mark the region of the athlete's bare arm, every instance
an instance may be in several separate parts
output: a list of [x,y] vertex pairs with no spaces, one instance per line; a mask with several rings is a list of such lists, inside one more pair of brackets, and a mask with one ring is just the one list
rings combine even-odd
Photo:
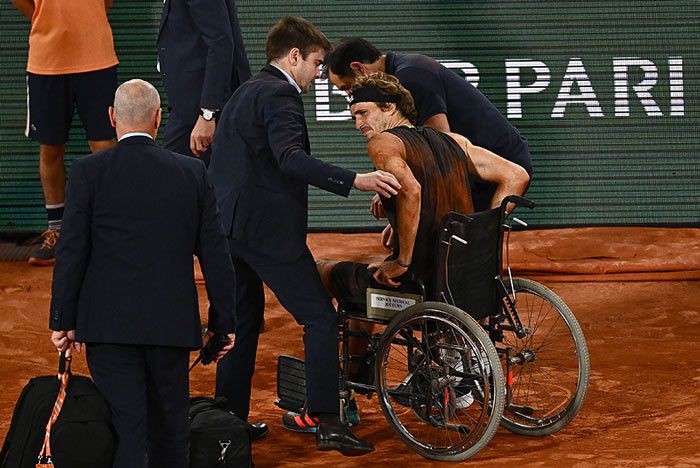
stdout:
[[381,133],[374,136],[368,143],[368,153],[377,169],[385,171],[394,175],[401,185],[397,198],[397,228],[400,241],[400,250],[397,261],[384,262],[374,275],[375,280],[382,284],[392,287],[396,287],[400,284],[393,279],[406,272],[408,267],[411,263],[419,221],[421,205],[421,187],[405,160],[406,156],[405,147],[402,141],[394,135],[389,133]]
[[[458,134],[448,133],[466,152],[468,161],[469,173],[482,180],[495,183],[497,187],[491,202],[491,208],[498,207],[507,195],[522,195],[527,188],[530,181],[530,177],[524,168],[495,154],[485,148],[474,145],[466,138]],[[508,206],[508,212],[512,211],[515,206]]]

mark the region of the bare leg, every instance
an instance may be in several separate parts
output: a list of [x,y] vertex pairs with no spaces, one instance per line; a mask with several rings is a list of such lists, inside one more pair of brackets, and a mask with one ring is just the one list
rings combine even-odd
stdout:
[[64,165],[65,145],[56,146],[40,144],[40,151],[39,172],[46,205],[61,205],[64,201],[64,197],[66,174]]
[[48,224],[48,228],[41,236],[42,241],[40,246],[29,256],[28,263],[34,266],[52,266],[55,262],[54,249],[59,236],[65,193],[66,172],[64,165],[65,145],[52,145],[40,144],[39,155],[39,171],[46,207]]

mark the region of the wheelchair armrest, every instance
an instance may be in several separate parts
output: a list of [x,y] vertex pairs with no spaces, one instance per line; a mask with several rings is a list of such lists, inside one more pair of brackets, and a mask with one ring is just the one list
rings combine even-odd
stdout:
[[534,202],[526,198],[515,195],[507,195],[503,200],[501,204],[501,209],[504,210],[508,203],[513,203],[517,206],[524,206],[532,210],[535,206]]

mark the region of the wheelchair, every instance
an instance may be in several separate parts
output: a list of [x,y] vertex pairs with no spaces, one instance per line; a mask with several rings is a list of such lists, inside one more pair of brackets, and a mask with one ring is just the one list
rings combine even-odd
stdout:
[[[382,412],[393,431],[409,448],[427,459],[442,461],[464,461],[487,445],[500,425],[514,433],[527,436],[546,436],[561,430],[576,416],[583,404],[589,381],[590,365],[586,342],[580,326],[568,306],[551,290],[532,280],[512,277],[508,263],[508,241],[513,222],[526,224],[516,218],[507,222],[506,206],[510,202],[531,208],[535,205],[524,197],[508,196],[499,208],[473,214],[448,213],[441,222],[437,245],[434,283],[428,288],[420,281],[399,292],[370,288],[364,301],[346,301],[339,304],[341,419],[353,393],[377,395]],[[281,355],[278,365],[278,407],[300,413],[305,398],[303,361]],[[348,342],[351,336],[362,336],[370,342],[362,365],[372,370],[368,380],[351,378],[350,365],[358,356],[350,356]],[[373,322],[385,328],[369,335],[350,328],[349,320]],[[503,259],[504,237],[505,241],[505,269]]]

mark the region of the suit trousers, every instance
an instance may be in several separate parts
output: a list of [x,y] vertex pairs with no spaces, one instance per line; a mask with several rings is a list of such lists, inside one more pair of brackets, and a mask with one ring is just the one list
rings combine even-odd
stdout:
[[[163,148],[186,156],[196,157],[193,153],[190,146],[190,140],[191,134],[198,117],[197,112],[193,116],[186,116],[171,107],[163,135]],[[208,167],[211,155],[211,148],[208,148],[206,151],[200,154],[199,158],[203,160]]]
[[87,363],[94,382],[107,401],[112,413],[112,421],[118,437],[118,442],[113,468],[187,468],[189,464],[189,381],[188,377],[189,349],[172,347],[87,343]]
[[265,305],[263,282],[272,290],[282,305],[304,329],[304,336],[307,400],[309,413],[339,413],[339,370],[337,314],[327,293],[324,288],[311,253],[307,247],[299,259],[290,263],[285,263],[253,251],[243,243],[230,238],[229,245],[236,275],[237,319],[236,340],[234,348],[218,362],[216,380],[216,397],[226,397],[229,401],[230,410],[243,419],[248,419],[251,391],[251,381],[254,371],[258,341]]

